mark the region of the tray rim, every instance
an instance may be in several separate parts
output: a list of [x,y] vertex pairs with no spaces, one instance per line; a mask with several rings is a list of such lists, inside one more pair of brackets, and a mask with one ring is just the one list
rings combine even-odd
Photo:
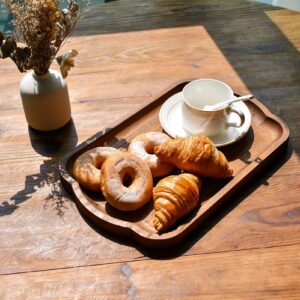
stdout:
[[[136,225],[132,223],[112,217],[95,208],[83,194],[79,184],[71,175],[67,170],[68,161],[72,156],[81,151],[89,145],[114,130],[120,127],[130,119],[140,114],[144,111],[148,111],[159,99],[179,86],[189,82],[194,79],[184,79],[172,84],[157,96],[152,97],[148,104],[134,112],[126,116],[120,121],[104,132],[100,131],[86,140],[64,155],[59,162],[59,171],[63,184],[67,190],[71,191],[75,196],[76,204],[80,210],[89,218],[109,231],[115,232],[117,229],[121,235],[129,236],[138,242],[145,245],[153,247],[161,247],[170,246],[178,242],[185,237],[186,231],[190,232],[194,228],[201,222],[215,209],[220,200],[229,198],[235,192],[237,184],[247,180],[249,176],[252,177],[254,171],[260,169],[261,162],[253,160],[247,167],[234,177],[220,190],[210,198],[210,200],[203,204],[197,212],[192,221],[183,225],[179,234],[176,230],[161,234],[155,233],[149,233],[144,231]],[[270,112],[268,108],[255,98],[250,101],[262,111],[266,117],[274,121],[279,124],[282,130],[281,136],[269,147],[258,156],[264,162],[289,139],[289,130],[286,124],[277,116]]]

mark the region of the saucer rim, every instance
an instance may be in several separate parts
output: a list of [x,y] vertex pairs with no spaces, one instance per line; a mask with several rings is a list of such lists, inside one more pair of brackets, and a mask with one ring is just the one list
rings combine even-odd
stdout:
[[[252,117],[248,107],[247,106],[244,102],[235,102],[237,103],[233,103],[233,107],[237,106],[245,112],[246,110],[245,121],[246,119],[245,124],[241,128],[240,134],[235,138],[231,139],[227,142],[223,143],[215,143],[213,144],[217,147],[222,147],[230,145],[238,141],[244,137],[247,133],[251,127]],[[182,98],[182,91],[177,93],[176,93],[169,97],[162,105],[159,112],[159,120],[161,125],[163,129],[167,134],[173,138],[177,137],[169,131],[167,126],[164,124],[167,123],[163,121],[163,115],[164,115],[169,112],[171,108],[172,108],[179,103],[183,99],[179,100],[178,100],[180,93]],[[169,103],[169,106],[172,100],[174,101],[173,106],[172,104],[166,112],[166,107]],[[187,133],[186,137],[187,136],[192,136]],[[213,139],[213,137],[209,139]]]

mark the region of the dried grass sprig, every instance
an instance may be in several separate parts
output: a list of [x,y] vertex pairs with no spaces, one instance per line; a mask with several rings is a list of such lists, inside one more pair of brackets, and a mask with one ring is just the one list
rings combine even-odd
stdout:
[[[43,74],[47,72],[56,56],[63,43],[72,32],[76,23],[79,18],[79,6],[76,0],[70,0],[67,8],[60,9],[61,0],[0,0],[0,2],[8,8],[13,17],[14,33],[4,36],[0,31],[0,58],[10,57],[15,63],[21,72],[25,72],[26,70],[33,69],[36,74]],[[17,42],[24,44],[25,46],[18,46]],[[74,65],[73,60],[68,68]],[[88,0],[82,0],[88,5]],[[60,60],[62,64],[67,60]],[[61,65],[61,70],[65,68]]]

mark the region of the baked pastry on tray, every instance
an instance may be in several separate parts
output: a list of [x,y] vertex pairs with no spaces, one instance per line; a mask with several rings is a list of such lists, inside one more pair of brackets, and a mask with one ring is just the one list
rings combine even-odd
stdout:
[[201,180],[197,176],[186,173],[178,175],[171,175],[160,180],[153,190],[153,194],[155,214],[153,225],[160,232],[165,231],[168,229],[180,219],[196,208],[199,202],[199,194],[201,186]]
[[163,161],[172,163],[177,167],[185,171],[205,177],[218,178],[225,178],[229,177],[233,174],[233,170],[230,166],[224,154],[216,148],[212,142],[207,136],[201,135],[195,135],[182,138],[177,138],[170,140],[163,144],[156,146],[154,149],[155,154]]

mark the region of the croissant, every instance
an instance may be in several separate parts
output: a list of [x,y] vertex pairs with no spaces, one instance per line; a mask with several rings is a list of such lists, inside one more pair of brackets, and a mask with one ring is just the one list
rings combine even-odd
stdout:
[[217,178],[224,178],[229,177],[233,174],[233,170],[230,166],[224,154],[216,148],[210,139],[203,135],[196,135],[183,138],[176,138],[160,145],[156,146],[154,149],[155,154],[163,161],[172,163],[177,167],[187,172],[188,172],[206,177]]
[[153,224],[157,231],[161,232],[166,230],[191,211],[198,205],[199,199],[199,194],[201,186],[201,180],[192,174],[184,173],[179,175],[173,175],[166,177],[159,181],[155,188],[153,190],[154,208],[155,212]]

